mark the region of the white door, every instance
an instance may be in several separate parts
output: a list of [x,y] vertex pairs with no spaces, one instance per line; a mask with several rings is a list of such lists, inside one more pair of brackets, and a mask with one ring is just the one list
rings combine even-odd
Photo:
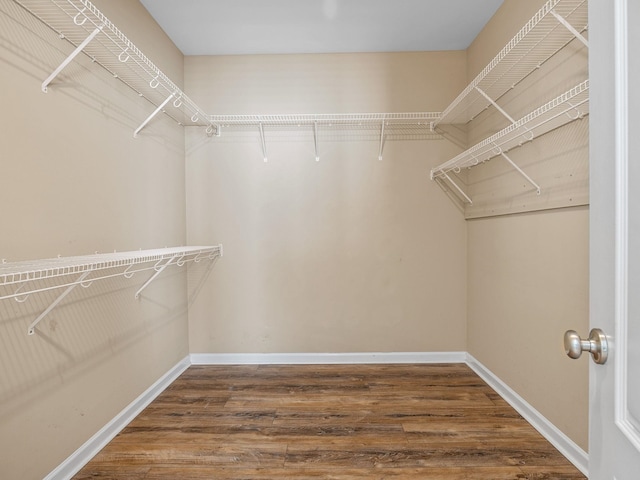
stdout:
[[591,258],[590,270],[591,286],[591,328],[601,328],[609,339],[609,357],[605,365],[590,364],[590,424],[589,467],[590,479],[640,480],[640,27],[640,0],[589,0],[590,84]]

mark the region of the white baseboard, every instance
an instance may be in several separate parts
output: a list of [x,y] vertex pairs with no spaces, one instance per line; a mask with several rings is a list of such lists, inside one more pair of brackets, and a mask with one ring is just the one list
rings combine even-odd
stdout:
[[188,355],[172,368],[137,398],[126,407],[92,437],[88,440],[55,469],[46,476],[43,480],[65,480],[71,478],[103,448],[180,375],[190,366],[190,359]]
[[191,354],[191,364],[196,365],[221,365],[244,364],[381,364],[414,363],[465,363],[467,356],[466,352],[366,352],[364,353],[267,353],[260,354],[238,353],[216,354]]
[[467,354],[467,363],[472,370],[476,373],[506,401],[573,464],[588,478],[588,454],[574,442],[556,427],[531,405],[501,380],[492,372],[470,354]]

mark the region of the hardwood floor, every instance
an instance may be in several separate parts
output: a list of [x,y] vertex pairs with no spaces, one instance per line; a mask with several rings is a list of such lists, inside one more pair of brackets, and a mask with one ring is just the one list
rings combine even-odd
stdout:
[[432,480],[581,479],[586,478],[504,401],[464,364],[410,365],[192,366],[76,475],[75,479],[104,478],[128,480],[193,479],[428,479]]

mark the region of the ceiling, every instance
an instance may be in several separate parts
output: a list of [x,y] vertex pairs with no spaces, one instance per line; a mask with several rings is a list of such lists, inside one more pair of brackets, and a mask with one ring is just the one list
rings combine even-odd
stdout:
[[461,50],[467,48],[504,0],[184,0],[141,0],[141,2],[182,52],[186,55],[213,55],[376,52]]

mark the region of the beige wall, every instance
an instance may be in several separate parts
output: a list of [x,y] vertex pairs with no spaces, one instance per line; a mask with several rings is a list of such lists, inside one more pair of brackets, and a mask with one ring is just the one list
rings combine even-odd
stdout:
[[[468,220],[468,351],[496,374],[584,450],[588,448],[588,360],[571,361],[564,355],[562,340],[565,329],[574,329],[585,335],[588,331],[588,206]],[[542,201],[561,200],[560,204],[569,205],[578,193],[588,191],[588,131],[586,121],[576,121],[513,152],[513,158],[543,185]],[[519,0],[507,0],[468,50],[468,72],[471,80],[545,2],[523,2]],[[569,49],[551,61],[507,98],[510,107],[541,103],[546,88],[552,89],[551,80],[563,92],[563,82],[575,83],[575,77],[586,72],[586,51],[573,43]],[[478,181],[482,176],[500,179],[487,194],[497,196],[508,180],[491,161],[470,176],[471,181]],[[520,202],[525,205],[528,200],[521,195],[511,196],[508,204],[489,207],[517,212]],[[471,137],[478,136],[491,122],[490,118],[487,124],[471,129]],[[554,178],[562,180],[549,192],[549,186]]]
[[[446,140],[386,142],[383,161],[378,161],[378,140],[374,139],[344,142],[320,138],[320,162],[315,162],[312,135],[282,139],[282,133],[267,131],[268,164],[263,162],[257,132],[239,141],[223,131],[221,138],[207,138],[201,130],[187,132],[187,199],[188,241],[195,244],[210,240],[224,243],[225,253],[189,312],[191,351],[196,353],[263,352],[459,351],[466,349],[465,222],[455,207],[428,177],[429,168],[459,150]],[[465,84],[465,52],[442,53],[217,57],[186,57],[185,62],[185,88],[211,113],[336,113],[437,110]]]
[[[131,133],[154,108],[85,57],[73,63],[44,95],[40,90],[40,84],[71,50],[68,44],[27,16],[10,0],[0,0],[0,89],[3,93],[0,120],[0,210],[1,214],[0,257],[12,261],[103,252],[143,249],[185,244],[184,131],[166,118],[158,118],[135,140]],[[0,479],[41,479],[188,353],[186,302],[186,275],[175,269],[145,291],[140,302],[133,299],[135,291],[147,279],[142,275],[96,283],[87,289],[78,288],[40,324],[37,335],[26,336],[29,323],[50,304],[58,292],[33,295],[23,304],[4,299],[0,307]],[[123,31],[160,63],[178,81],[182,81],[182,55],[166,38],[137,1],[96,1]]]

